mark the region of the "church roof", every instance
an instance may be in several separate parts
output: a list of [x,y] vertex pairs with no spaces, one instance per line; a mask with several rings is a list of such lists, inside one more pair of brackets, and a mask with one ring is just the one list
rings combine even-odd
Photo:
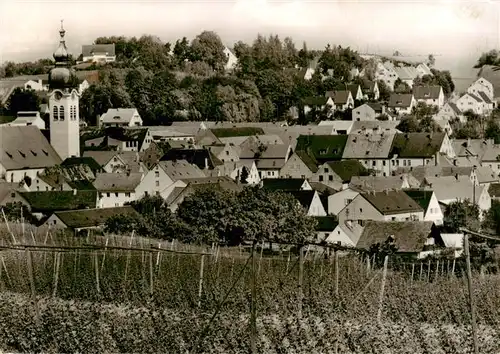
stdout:
[[11,170],[32,169],[50,167],[61,163],[62,161],[60,157],[39,129],[35,126],[0,126],[0,164],[7,170]]

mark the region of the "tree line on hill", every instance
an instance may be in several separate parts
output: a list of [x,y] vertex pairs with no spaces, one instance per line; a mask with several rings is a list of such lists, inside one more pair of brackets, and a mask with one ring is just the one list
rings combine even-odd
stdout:
[[[373,60],[365,60],[354,50],[328,44],[323,51],[309,50],[305,42],[299,50],[290,36],[282,40],[278,35],[258,36],[251,44],[238,41],[232,50],[238,59],[236,67],[229,73],[224,70],[228,59],[224,51],[225,47],[217,33],[210,31],[204,31],[190,41],[185,37],[172,44],[163,42],[157,37],[149,35],[127,38],[122,36],[100,37],[95,40],[96,45],[114,43],[117,61],[103,66],[92,66],[87,69],[100,69],[100,80],[85,91],[80,101],[81,107],[80,112],[81,118],[91,124],[109,108],[124,107],[136,107],[146,125],[168,124],[174,120],[201,119],[236,121],[270,121],[290,118],[289,107],[300,107],[304,98],[314,96],[324,96],[326,91],[344,89],[347,82],[361,83],[361,79],[350,79],[350,70],[354,68],[365,69],[367,79],[373,80],[376,66]],[[0,71],[0,76],[10,77],[18,75],[47,73],[50,68],[50,59],[44,59],[33,63],[6,63]],[[304,69],[317,60],[317,70],[310,80],[304,79]],[[382,100],[388,100],[390,92],[383,82],[378,82]],[[309,123],[310,117],[302,117],[301,123]],[[15,108],[10,108],[11,114],[15,114]],[[343,119],[342,114],[334,119]]]

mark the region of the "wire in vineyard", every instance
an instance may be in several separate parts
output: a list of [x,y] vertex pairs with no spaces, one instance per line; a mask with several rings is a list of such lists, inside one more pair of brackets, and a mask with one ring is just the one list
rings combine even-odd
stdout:
[[254,255],[254,248],[252,248],[252,252],[247,259],[243,267],[240,271],[238,275],[224,296],[222,300],[217,307],[214,313],[208,322],[202,330],[199,336],[193,349],[193,352],[196,353],[203,339],[209,332],[210,326],[216,318],[230,294],[233,290],[238,282],[242,277],[244,272],[248,265],[250,260]]

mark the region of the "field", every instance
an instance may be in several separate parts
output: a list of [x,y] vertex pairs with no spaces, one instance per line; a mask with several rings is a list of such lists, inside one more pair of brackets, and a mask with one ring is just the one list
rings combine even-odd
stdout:
[[[174,249],[178,252],[160,252],[150,247],[158,247],[158,241],[139,239],[94,236],[79,238],[53,235],[39,230],[32,235],[25,230],[24,237],[15,237],[18,244],[59,245],[52,249],[29,248],[1,250],[0,255],[2,259],[0,278],[0,350],[16,351],[79,352],[160,352],[179,353],[208,352],[212,353],[249,352],[250,335],[249,326],[251,295],[251,264],[248,249],[205,249],[162,242],[161,248]],[[340,353],[471,353],[470,320],[466,281],[461,263],[457,263],[453,276],[450,271],[451,263],[432,264],[429,273],[427,261],[422,264],[406,265],[390,262],[383,300],[381,324],[377,322],[382,274],[379,264],[368,270],[366,260],[356,255],[344,254],[338,260],[338,295],[336,281],[335,258],[309,252],[304,259],[302,288],[299,279],[300,262],[297,255],[287,253],[271,256],[256,252],[256,277],[257,345],[260,353],[334,353],[335,346]],[[493,275],[477,276],[473,280],[478,322],[481,353],[500,353],[500,277]],[[11,236],[4,231],[0,245],[12,245]],[[202,260],[200,252],[204,252],[202,284],[200,293],[200,272]],[[82,249],[90,245],[107,245],[107,249]],[[133,251],[122,249],[128,247],[142,249]],[[21,231],[13,230],[15,235],[22,235]],[[178,253],[188,251],[196,254]]]

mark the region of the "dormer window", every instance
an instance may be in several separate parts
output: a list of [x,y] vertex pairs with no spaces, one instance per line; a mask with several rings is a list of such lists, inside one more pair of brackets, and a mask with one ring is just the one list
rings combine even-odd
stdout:
[[113,119],[118,120],[120,119],[120,116],[114,116]]
[[321,149],[320,151],[319,149],[319,154],[322,155],[323,155],[327,154],[327,150],[325,149]]

